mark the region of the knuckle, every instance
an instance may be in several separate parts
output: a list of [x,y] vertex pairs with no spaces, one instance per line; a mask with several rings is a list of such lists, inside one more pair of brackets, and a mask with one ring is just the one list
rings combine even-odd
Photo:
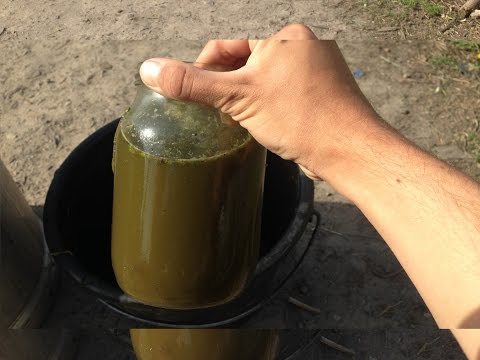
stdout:
[[251,97],[253,88],[256,88],[253,78],[250,73],[244,73],[240,76],[234,76],[227,81],[221,83],[217,82],[214,86],[212,93],[221,95],[214,98],[211,104],[218,109],[233,116],[241,110],[239,105],[240,103],[244,104]]
[[239,101],[244,98],[244,97],[240,90],[230,87],[222,89],[223,95],[221,98],[216,99],[214,106],[219,109],[225,113],[231,113],[239,109],[235,109]]
[[306,26],[302,24],[290,24],[284,28],[284,29],[287,35],[288,33],[289,39],[295,40],[298,39],[308,39],[314,37],[314,33],[311,30],[311,29]]
[[162,71],[160,87],[164,91],[166,95],[178,99],[188,99],[191,95],[193,84],[193,77],[190,70],[189,72],[186,67],[173,65],[175,66],[166,66]]
[[221,111],[230,115],[238,120],[240,120],[247,115],[248,112],[253,111],[251,106],[254,101],[255,97],[253,95],[253,89],[242,87],[230,87],[223,90],[223,96],[215,102],[214,106]]

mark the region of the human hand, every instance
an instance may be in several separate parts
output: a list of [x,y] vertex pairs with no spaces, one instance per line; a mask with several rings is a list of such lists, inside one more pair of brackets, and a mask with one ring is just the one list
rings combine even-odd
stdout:
[[[251,133],[262,145],[286,159],[295,161],[313,178],[324,178],[338,191],[357,205],[391,248],[422,296],[440,327],[454,328],[478,325],[479,273],[479,208],[480,188],[477,182],[417,147],[386,124],[375,112],[358,87],[340,51],[334,42],[318,40],[308,28],[300,25],[287,26],[269,39],[257,41],[212,41],[207,44],[197,61],[206,64],[196,66],[169,59],[152,59],[141,66],[140,73],[145,84],[165,96],[182,100],[198,102],[213,106],[230,115]],[[457,337],[467,353],[476,356],[478,352],[478,342],[475,334],[458,333]],[[228,71],[221,72],[205,70],[213,67]]]
[[[267,40],[225,40],[209,41],[197,59],[198,64],[194,65],[163,58],[150,59],[141,65],[140,74],[145,84],[165,96],[181,100],[198,102],[213,106],[228,114],[249,131],[256,140],[270,150],[285,159],[297,162],[311,178],[319,178],[334,156],[342,153],[343,148],[349,145],[349,136],[360,133],[358,129],[365,128],[365,123],[376,121],[376,115],[358,87],[335,41],[320,41],[307,27],[300,25],[289,25]],[[228,71],[221,72],[205,70],[213,67]]]

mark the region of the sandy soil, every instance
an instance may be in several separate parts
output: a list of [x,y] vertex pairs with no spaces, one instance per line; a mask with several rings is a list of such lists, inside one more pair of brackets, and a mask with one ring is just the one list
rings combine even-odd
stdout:
[[[313,343],[302,350],[292,358],[287,360],[314,360],[319,359],[342,360],[350,360],[354,359],[363,360],[388,359],[403,360],[424,359],[460,360],[465,358],[448,331],[426,330],[421,332],[409,330],[392,330],[388,331],[380,330],[371,331],[359,330],[321,330],[317,335]],[[77,360],[89,360],[96,356],[95,358],[109,360],[119,359],[124,360],[135,360],[124,333],[113,335],[108,332],[93,331],[87,332],[77,332]],[[281,353],[292,353],[288,349],[296,348],[293,345],[298,337],[313,337],[315,332],[310,330],[289,330],[281,332]],[[355,351],[355,355],[346,354],[327,346],[319,340],[321,336],[326,338]],[[278,360],[285,360],[283,356]]]
[[[71,150],[89,134],[106,123],[120,116],[134,97],[133,78],[141,61],[152,56],[167,56],[193,61],[202,46],[201,42],[180,40],[170,41],[159,40],[143,41],[63,41],[0,42],[0,51],[7,57],[0,65],[0,83],[4,84],[0,90],[0,137],[0,152],[3,160],[32,205],[42,205],[52,175]],[[432,64],[432,59],[449,46],[443,42],[405,42],[395,43],[377,40],[357,42],[344,41],[340,44],[352,68],[361,68],[366,74],[359,80],[359,84],[380,114],[390,123],[413,141],[475,176],[480,175],[480,171],[473,158],[456,141],[459,135],[474,128],[477,117],[475,110],[480,103],[477,83],[470,73],[463,75],[456,71],[447,71]],[[326,201],[321,197],[316,197],[319,202]]]
[[[458,7],[463,4],[464,0],[429,0],[415,1],[419,5],[405,6],[414,1],[394,0],[264,0],[260,1],[244,0],[234,2],[225,0],[205,0],[192,2],[188,0],[163,0],[152,2],[137,2],[129,0],[99,2],[90,0],[79,2],[63,0],[4,0],[0,6],[0,39],[66,39],[179,39],[202,40],[212,38],[264,38],[289,23],[300,22],[310,26],[319,37],[326,38],[358,39],[362,38],[395,39],[480,38],[479,21],[471,19],[457,23],[444,33],[439,32],[456,16]],[[423,9],[422,2],[443,6],[437,15],[431,15]]]
[[[370,331],[360,330],[323,330],[319,331],[305,330],[283,330],[279,332],[280,338],[279,355],[278,360],[314,360],[318,359],[353,360],[397,359],[401,360],[424,359],[460,360],[465,358],[458,347],[453,346],[455,341],[447,331],[427,330],[421,331],[403,330],[379,330]],[[10,331],[8,335],[8,348],[3,347],[5,343],[0,344],[0,355],[9,354],[8,360],[75,360],[134,360],[135,358],[129,337],[128,330],[72,330],[38,330]],[[325,344],[324,338],[355,352],[355,355],[342,352]],[[61,350],[65,357],[52,356],[54,349]]]
[[[73,148],[89,134],[108,122],[120,116],[134,97],[133,77],[141,61],[152,56],[170,56],[192,61],[203,43],[183,40],[105,41],[38,40],[17,42],[9,41],[0,42],[0,51],[5,58],[0,67],[0,133],[0,155],[30,204],[41,207],[54,172]],[[327,329],[400,329],[391,333],[340,331],[337,335],[342,341],[371,355],[370,359],[381,358],[386,349],[392,350],[392,359],[405,359],[439,336],[443,353],[458,359],[458,347],[449,335],[436,330],[432,317],[406,275],[398,271],[399,265],[385,244],[359,210],[326,185],[316,182],[315,207],[322,215],[321,231],[317,233],[314,245],[299,270],[279,295],[267,306],[250,319],[246,326],[263,327]],[[463,73],[434,64],[433,59],[452,45],[444,42],[394,42],[383,40],[341,41],[340,45],[352,69],[361,68],[365,74],[358,82],[379,113],[406,136],[422,146],[474,176],[480,176],[480,170],[472,155],[465,151],[460,140],[462,133],[472,130],[479,115],[474,112],[480,107],[479,89],[473,73]],[[47,322],[47,327],[124,328],[139,325],[112,313],[65,277],[55,306]],[[321,314],[313,316],[287,303],[288,296],[293,296],[322,310]],[[436,347],[429,352],[422,352],[422,356],[433,359],[444,358]]]

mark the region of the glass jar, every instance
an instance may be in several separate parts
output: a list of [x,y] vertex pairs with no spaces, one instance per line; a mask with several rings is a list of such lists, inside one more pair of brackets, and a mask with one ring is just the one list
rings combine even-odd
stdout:
[[112,166],[114,171],[114,190],[112,232],[112,263],[117,282],[124,292],[144,304],[171,309],[195,309],[226,303],[234,298],[245,288],[253,274],[258,260],[266,151],[246,130],[228,116],[211,107],[168,99],[151,90],[137,80],[138,91],[134,102],[121,119],[116,133]]
[[277,356],[279,345],[279,332],[275,330],[235,329],[132,329],[130,333],[133,346],[138,360],[265,360],[274,360]]

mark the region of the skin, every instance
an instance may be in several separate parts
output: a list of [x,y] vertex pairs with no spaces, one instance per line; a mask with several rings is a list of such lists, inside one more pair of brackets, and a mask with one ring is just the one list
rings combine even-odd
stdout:
[[393,129],[375,112],[356,84],[337,45],[330,41],[319,41],[306,26],[291,24],[267,40],[251,41],[244,40],[209,41],[194,65],[163,58],[150,59],[141,66],[140,73],[145,84],[165,96],[212,105],[230,115],[243,126],[263,145],[283,158],[297,162],[311,178],[325,180],[359,207],[394,252],[431,311],[439,327],[453,329],[470,328],[475,330],[453,332],[469,359],[480,359],[480,250],[480,184],[466,175],[422,150]]

